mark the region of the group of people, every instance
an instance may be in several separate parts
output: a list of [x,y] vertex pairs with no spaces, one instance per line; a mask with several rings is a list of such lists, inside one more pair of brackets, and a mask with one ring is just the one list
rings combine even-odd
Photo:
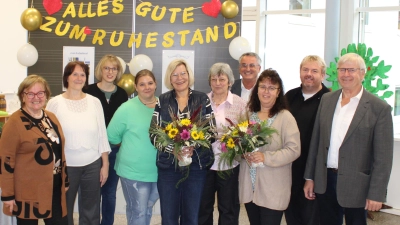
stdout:
[[[362,88],[362,81],[367,71],[363,58],[350,52],[338,60],[338,80],[342,89],[332,92],[322,84],[326,67],[321,57],[313,55],[305,57],[299,66],[301,86],[285,93],[282,80],[277,71],[269,68],[261,72],[261,60],[257,53],[242,54],[239,60],[239,71],[242,78],[235,81],[232,70],[227,63],[215,63],[209,70],[208,79],[211,90],[208,94],[191,89],[194,83],[194,73],[185,60],[176,59],[169,64],[165,73],[164,85],[171,90],[156,97],[157,83],[153,72],[141,69],[135,77],[137,96],[129,100],[125,91],[116,85],[123,72],[118,57],[111,55],[104,56],[96,66],[95,75],[98,83],[88,85],[89,67],[81,62],[70,62],[64,69],[63,82],[66,92],[52,98],[47,82],[40,76],[30,75],[20,85],[18,92],[22,108],[15,112],[4,126],[0,146],[1,199],[4,204],[4,213],[17,216],[17,224],[37,224],[41,218],[47,224],[73,225],[73,211],[76,198],[78,194],[79,224],[113,224],[118,180],[120,180],[126,204],[127,225],[140,224],[149,225],[154,204],[160,198],[162,225],[212,225],[215,196],[219,213],[218,224],[239,224],[240,204],[244,204],[251,225],[271,224],[280,225],[284,213],[288,225],[343,224],[343,214],[348,225],[366,224],[366,210],[378,211],[385,200],[393,154],[393,127],[390,106]],[[269,143],[231,165],[220,163],[220,139],[229,120],[236,124],[244,111],[252,121],[260,122],[265,121],[276,131],[270,138]],[[158,146],[157,136],[148,132],[151,125],[164,127],[176,117],[189,118],[197,110],[215,132],[204,134],[211,144],[210,148],[198,146],[184,147],[178,154],[173,145]],[[177,162],[191,157],[192,164],[177,169]],[[263,167],[250,167],[248,163],[262,163]],[[220,171],[230,172],[224,177],[219,176]]]

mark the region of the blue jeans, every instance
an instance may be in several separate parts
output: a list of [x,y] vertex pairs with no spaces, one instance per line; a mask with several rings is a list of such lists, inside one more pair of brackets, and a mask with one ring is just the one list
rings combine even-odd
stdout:
[[153,207],[159,197],[156,182],[142,182],[128,179],[121,177],[121,183],[124,196],[126,203],[126,209],[127,225],[149,225],[151,219]]
[[184,174],[177,168],[173,166],[169,168],[163,169],[158,168],[158,189],[160,196],[161,213],[162,221],[162,225],[198,225],[198,217],[202,193],[207,174],[207,170],[200,170],[198,164],[192,163],[190,166],[190,171],[189,176],[186,180],[179,184],[178,189],[176,186],[179,180],[184,177]]
[[114,169],[115,162],[116,158],[116,155],[119,149],[119,146],[115,146],[110,149],[112,150],[110,154],[109,155],[109,174],[108,178],[106,182],[101,189],[101,199],[102,203],[101,207],[102,213],[102,217],[100,225],[113,225],[114,221],[115,208],[116,204],[116,194],[119,177]]

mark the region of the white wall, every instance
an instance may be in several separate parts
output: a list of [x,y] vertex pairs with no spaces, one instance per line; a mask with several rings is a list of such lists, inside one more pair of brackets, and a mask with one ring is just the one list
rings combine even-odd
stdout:
[[[0,50],[2,54],[0,54],[0,66],[1,70],[0,75],[0,93],[12,93],[16,92],[20,83],[27,75],[27,67],[21,65],[17,60],[17,52],[19,48],[27,42],[27,32],[20,23],[20,17],[23,11],[28,8],[27,1],[17,0],[19,1],[14,1],[6,7],[7,9],[1,11],[0,18],[0,25],[2,31],[0,37]],[[10,95],[6,95],[7,100],[10,100]]]

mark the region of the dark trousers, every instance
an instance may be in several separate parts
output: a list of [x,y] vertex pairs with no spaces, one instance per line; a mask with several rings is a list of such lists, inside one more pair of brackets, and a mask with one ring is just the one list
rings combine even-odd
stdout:
[[346,225],[366,225],[366,211],[364,207],[360,208],[345,208],[340,206],[337,200],[336,190],[337,180],[337,172],[328,169],[327,174],[327,188],[325,194],[317,194],[317,198],[318,204],[320,208],[320,223],[326,225],[343,225],[343,214],[345,218]]
[[244,203],[246,209],[250,225],[280,225],[281,223],[282,218],[283,214],[283,211],[274,210],[263,207],[257,205],[252,202],[248,203]]
[[66,196],[67,198],[68,222],[69,225],[74,225],[73,220],[73,214],[75,199],[78,192],[79,225],[98,225],[100,222],[100,178],[101,158],[100,158],[89,165],[78,167],[67,167],[70,182],[69,189]]
[[208,171],[202,197],[200,206],[199,219],[199,225],[213,225],[213,214],[215,198],[215,192],[217,192],[217,198],[219,215],[218,224],[221,225],[238,225],[238,220],[239,216],[240,206],[238,194],[238,182],[239,166],[238,166],[230,170],[230,174],[226,174],[222,179],[219,174],[218,176],[218,171],[210,170]]
[[[61,174],[57,174],[55,175],[54,176],[53,188],[52,203],[52,217],[47,219],[43,219],[45,225],[68,225],[67,216],[62,217],[61,197],[62,193],[61,190],[62,186],[61,181]],[[17,217],[17,225],[38,225],[38,219],[22,219]]]
[[201,198],[205,180],[208,171],[199,169],[199,165],[192,163],[190,166],[190,173],[186,180],[185,180],[176,187],[177,182],[185,177],[185,172],[182,173],[179,168],[172,167],[165,169],[158,168],[158,180],[157,184],[160,200],[161,211],[162,225],[198,225],[198,216]]
[[285,217],[287,225],[319,225],[319,217],[318,202],[315,200],[310,200],[306,199],[304,194],[303,187],[297,186],[299,187],[292,187],[290,202],[288,207],[285,211]]
[[109,155],[109,175],[106,182],[101,189],[101,208],[102,216],[100,225],[113,225],[114,221],[114,217],[116,204],[116,194],[119,177],[114,169],[115,162],[116,158],[116,155],[119,149],[119,146],[115,146],[110,150],[112,150],[110,154]]

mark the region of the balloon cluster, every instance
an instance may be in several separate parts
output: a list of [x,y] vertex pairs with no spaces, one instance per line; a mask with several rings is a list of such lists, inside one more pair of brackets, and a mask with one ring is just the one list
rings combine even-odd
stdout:
[[127,92],[128,96],[131,96],[135,91],[135,76],[131,74],[137,74],[140,70],[146,69],[151,70],[153,69],[153,64],[151,59],[146,55],[142,54],[138,54],[132,58],[128,64],[127,64],[122,60],[122,58],[118,57],[117,57],[119,60],[123,68],[124,73],[126,69],[126,66],[128,65],[129,67],[130,74],[123,74],[117,85],[122,88]]
[[237,4],[232,0],[226,0],[221,6],[221,4],[220,0],[211,0],[210,2],[206,2],[202,5],[202,9],[203,13],[207,15],[212,17],[217,18],[220,11],[225,18],[230,19],[234,18],[238,13],[239,12],[239,8]]
[[[35,30],[39,29],[42,24],[42,16],[40,12],[36,9],[34,8],[29,8],[25,10],[24,10],[20,18],[21,25],[27,30],[30,31],[35,31]],[[38,58],[38,52],[36,48],[31,44],[30,43],[26,43],[18,50],[17,55],[17,59],[19,63],[23,65],[28,67],[33,65],[37,62]]]

